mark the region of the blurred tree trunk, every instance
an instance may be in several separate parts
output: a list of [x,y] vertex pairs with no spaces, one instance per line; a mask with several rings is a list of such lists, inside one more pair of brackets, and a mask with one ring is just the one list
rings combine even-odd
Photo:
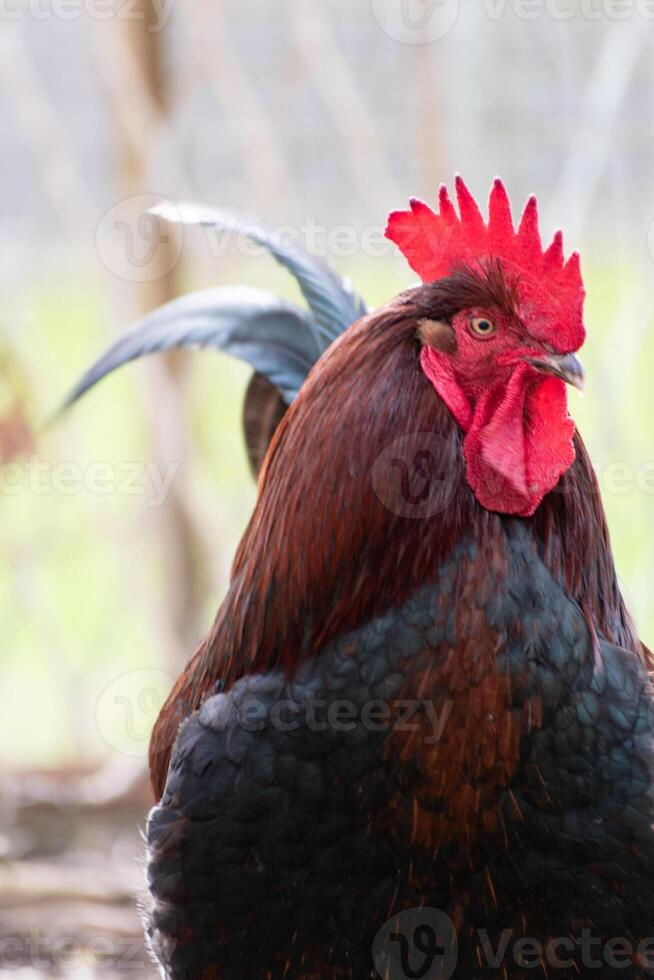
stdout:
[[448,173],[447,162],[441,136],[443,130],[441,125],[442,111],[442,87],[439,66],[435,51],[436,45],[424,44],[415,46],[413,63],[414,73],[414,90],[418,108],[417,116],[422,122],[418,128],[417,183],[427,200],[432,200],[436,192],[438,183],[445,180]]
[[[201,545],[186,505],[183,489],[186,452],[185,428],[183,424],[186,357],[182,352],[171,352],[148,365],[151,427],[154,455],[164,468],[171,460],[180,465],[170,493],[158,516],[166,578],[166,594],[161,604],[162,615],[168,616],[171,639],[167,656],[173,669],[178,669],[191,653],[197,640],[200,600],[197,568],[200,563]],[[129,18],[122,21],[126,47],[136,69],[141,72],[144,92],[162,120],[166,118],[168,107],[168,91],[163,32],[155,30],[158,15],[151,0],[134,0]],[[157,120],[145,108],[141,118],[152,120],[150,131],[144,131],[138,146],[119,129],[120,181],[128,198],[156,192],[160,189],[153,185],[153,156],[157,151]],[[133,301],[139,316],[169,301],[177,295],[176,269],[168,250],[174,247],[175,229],[163,225],[152,257],[148,280],[134,285]],[[142,216],[136,212],[134,220]]]

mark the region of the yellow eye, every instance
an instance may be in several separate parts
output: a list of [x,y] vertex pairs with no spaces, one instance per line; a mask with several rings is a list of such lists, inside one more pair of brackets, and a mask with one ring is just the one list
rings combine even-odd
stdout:
[[474,317],[469,320],[470,331],[475,337],[485,339],[493,335],[496,329],[495,324],[493,321],[485,317]]

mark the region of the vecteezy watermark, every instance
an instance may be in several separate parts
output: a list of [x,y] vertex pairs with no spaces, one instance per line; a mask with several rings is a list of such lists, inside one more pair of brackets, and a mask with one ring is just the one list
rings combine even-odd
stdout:
[[47,973],[53,969],[64,970],[83,963],[95,962],[102,971],[111,969],[116,971],[141,975],[145,969],[151,965],[151,959],[142,940],[125,937],[91,936],[82,941],[74,935],[52,935],[38,929],[32,929],[21,935],[0,935],[0,971],[17,969],[27,966]]
[[428,980],[449,980],[457,964],[458,955],[456,930],[450,916],[438,909],[427,907],[415,907],[399,912],[385,923],[376,934],[372,948],[373,961],[379,976],[385,980],[408,980],[412,978],[424,978]]
[[453,455],[452,447],[434,433],[416,432],[402,436],[392,441],[382,452],[373,465],[371,477],[374,490],[385,507],[398,516],[419,519],[427,518],[445,510],[450,503],[462,474],[462,464],[458,457]]
[[[623,460],[595,460],[593,467],[597,480],[596,485],[587,480],[582,488],[586,496],[599,493],[603,496],[625,496],[636,493],[648,496],[654,495],[654,460],[646,460],[640,463],[634,463]],[[565,495],[568,484],[563,479],[551,492],[557,495]]]
[[[298,225],[283,224],[266,229],[273,243],[277,243],[282,249],[300,247],[314,256],[322,258],[350,258],[363,255],[369,258],[380,258],[394,253],[396,247],[386,238],[384,225],[372,224],[360,229],[353,225],[343,224],[328,226],[316,221],[312,216],[308,216]],[[267,254],[267,249],[257,240],[262,230],[260,225],[254,218],[250,221],[241,217],[226,215],[224,226],[216,227],[207,223],[202,229],[210,254],[214,258],[222,258],[232,246],[242,255],[248,258]]]
[[[532,21],[547,18],[557,21],[568,21],[576,18],[592,21],[621,21],[636,17],[649,21],[654,20],[654,0],[482,0],[481,9],[489,21],[497,22],[509,13],[521,20]],[[371,0],[372,11],[376,21],[387,36],[401,43],[414,45],[434,43],[449,34],[456,25],[460,7],[460,0]]]
[[451,32],[457,21],[460,7],[460,0],[370,0],[374,18],[387,36],[398,42],[411,45],[429,44],[441,39]]
[[[555,936],[546,940],[516,933],[513,928],[505,928],[491,937],[487,929],[474,930],[467,944],[474,950],[475,966],[494,975],[509,963],[523,970],[547,967],[548,974],[561,970],[580,972],[606,969],[617,970],[637,967],[650,971],[654,966],[654,937],[635,942],[624,937],[601,937],[584,927],[575,935]],[[417,907],[398,912],[379,929],[372,944],[373,961],[378,974],[385,980],[408,980],[413,977],[428,980],[449,980],[457,965],[459,952],[456,930],[450,917],[441,910],[429,907]]]
[[117,495],[145,496],[148,507],[154,508],[163,505],[169,496],[179,466],[178,462],[169,462],[165,466],[152,462],[124,462],[113,464],[106,462],[93,462],[83,467],[71,461],[47,462],[34,455],[23,461],[13,461],[0,467],[0,496],[14,496],[24,493],[29,493],[39,496],[54,494],[72,496],[84,493],[102,496]]
[[[197,225],[212,259],[223,258],[232,247],[246,258],[258,257],[269,253],[269,249],[261,242],[262,237],[283,251],[299,248],[318,258],[346,259],[362,255],[371,258],[384,257],[395,253],[395,246],[386,238],[384,224],[370,224],[362,228],[347,224],[329,226],[321,223],[310,215],[297,225],[285,224],[264,228],[253,216],[224,212],[216,219],[210,209],[206,213],[199,207],[191,219],[188,214],[189,206],[185,206],[184,222],[177,206],[153,193],[124,198],[106,212],[99,223],[96,235],[97,250],[103,264],[114,274],[123,279],[136,282],[151,281],[168,273],[179,261],[184,246],[180,226],[187,222]],[[156,204],[156,213],[150,213]]]
[[237,702],[228,695],[219,695],[205,702],[201,710],[201,721],[217,731],[235,726],[250,732],[258,732],[267,729],[290,733],[303,729],[309,732],[349,733],[360,727],[372,733],[392,732],[397,733],[423,732],[425,745],[433,745],[441,740],[454,703],[446,701],[437,705],[428,699],[397,699],[390,701],[371,699],[361,703],[347,698],[322,699],[311,693],[299,699],[281,697],[270,702],[251,694]]
[[106,686],[99,697],[96,706],[96,722],[101,735],[111,748],[125,755],[141,758],[147,756],[149,740],[152,728],[175,679],[165,671],[153,668],[144,668],[129,671],[117,677]]
[[524,969],[534,969],[546,964],[551,971],[578,969],[580,965],[584,970],[597,970],[608,967],[612,970],[632,968],[635,964],[648,970],[654,967],[654,938],[647,938],[636,943],[624,937],[600,937],[588,928],[583,928],[575,935],[553,937],[546,941],[534,937],[517,935],[514,929],[505,928],[493,942],[486,929],[477,930],[476,936],[481,960],[491,969],[498,970],[506,961]]
[[107,269],[120,278],[132,282],[149,282],[168,274],[177,264],[182,254],[183,240],[179,230],[150,212],[153,206],[165,203],[168,209],[174,212],[174,205],[156,194],[140,194],[123,199],[106,212],[99,223],[96,234],[96,246],[99,257]]
[[150,0],[150,11],[137,8],[136,0],[123,0],[119,3],[114,0],[0,0],[0,21],[16,21],[28,18],[38,21],[56,19],[66,21],[78,19],[83,16],[99,21],[112,19],[146,21],[148,32],[159,33],[166,27],[171,15],[175,0]]
[[638,16],[645,20],[654,20],[654,0],[482,0],[483,8],[489,20],[498,21],[509,11],[519,19],[526,20],[537,20],[547,17],[553,20],[566,21],[577,18],[593,21],[607,20],[612,21],[626,20]]
[[[375,460],[371,473],[373,489],[384,506],[393,513],[403,517],[424,519],[445,511],[452,501],[458,485],[464,478],[464,462],[457,447],[433,433],[417,432],[408,434],[390,442]],[[625,496],[637,493],[647,496],[654,496],[654,460],[633,463],[623,460],[599,461],[595,463],[596,484],[589,477],[583,487],[585,495]],[[570,483],[564,477],[550,493],[563,496],[570,490],[576,494],[579,490],[578,482]],[[496,471],[494,488],[498,493],[509,483],[508,476]]]

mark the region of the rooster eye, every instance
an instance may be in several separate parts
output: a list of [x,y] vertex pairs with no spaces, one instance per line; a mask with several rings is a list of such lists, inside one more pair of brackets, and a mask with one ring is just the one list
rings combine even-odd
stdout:
[[493,335],[496,329],[494,322],[486,317],[474,317],[469,320],[470,331],[473,335],[479,338],[487,338]]

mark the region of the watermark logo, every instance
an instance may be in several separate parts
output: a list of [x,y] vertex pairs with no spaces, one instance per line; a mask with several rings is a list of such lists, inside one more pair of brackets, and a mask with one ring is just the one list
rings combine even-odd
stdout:
[[148,282],[163,277],[175,268],[181,256],[183,245],[182,237],[176,229],[149,211],[153,206],[164,204],[174,212],[174,205],[159,196],[151,194],[141,194],[124,199],[107,211],[99,223],[96,235],[96,245],[99,257],[107,269],[121,279],[132,282]]
[[[588,21],[622,21],[638,18],[645,22],[654,21],[654,0],[482,0],[481,9],[490,22],[496,23],[508,15],[524,21],[534,21],[546,18],[555,21],[566,22],[576,18]],[[410,44],[430,44],[443,38],[452,31],[457,22],[460,9],[459,0],[371,0],[372,11],[376,21],[387,36],[401,43]]]
[[416,907],[399,912],[385,923],[375,936],[372,949],[373,961],[378,974],[384,980],[449,980],[456,968],[458,955],[457,935],[452,921],[447,914],[438,909],[430,907]]
[[179,464],[176,460],[160,466],[157,462],[128,462],[110,463],[96,460],[83,467],[72,461],[61,460],[55,463],[41,459],[33,453],[26,460],[10,462],[0,468],[0,496],[16,496],[27,493],[37,496],[56,494],[63,496],[87,495],[100,496],[124,495],[142,497],[149,508],[156,508],[165,504],[173,487]]
[[[505,928],[491,936],[486,928],[474,930],[469,947],[482,970],[496,975],[498,970],[505,976],[518,966],[520,971],[547,967],[547,972],[557,976],[557,971],[565,971],[565,976],[585,974],[598,969],[603,977],[607,966],[613,971],[632,968],[636,964],[649,974],[654,964],[654,939],[650,937],[635,941],[622,937],[603,937],[595,934],[588,928],[582,928],[578,934],[552,936],[547,940],[517,933],[511,928]],[[424,978],[428,980],[449,980],[458,963],[458,941],[453,922],[442,910],[429,907],[418,907],[399,912],[387,921],[376,934],[372,948],[373,961],[379,976],[387,980],[406,980],[410,978]]]
[[389,444],[378,457],[372,469],[372,481],[375,492],[385,507],[399,516],[417,519],[424,519],[444,510],[450,503],[460,476],[456,462],[451,466],[444,461],[451,456],[444,441],[433,433],[417,432],[400,437]]
[[[297,247],[316,257],[328,259],[346,259],[363,255],[369,258],[380,258],[393,254],[395,246],[385,237],[385,226],[381,224],[371,224],[360,228],[347,224],[327,226],[308,214],[300,225],[278,225],[264,230],[257,220],[247,215],[224,214],[219,224],[211,224],[211,216],[209,211],[202,229],[209,253],[214,258],[223,258],[231,247],[235,247],[244,258],[252,258],[269,254],[269,248],[261,242],[266,238],[275,248],[291,251]],[[198,221],[203,215],[200,209],[195,216]]]
[[99,731],[109,746],[116,751],[126,755],[141,758],[146,757],[152,728],[175,679],[165,671],[153,668],[132,670],[116,678],[102,691],[96,706],[96,719]]
[[302,729],[312,732],[350,733],[362,728],[371,733],[392,732],[397,733],[422,732],[426,746],[440,742],[454,703],[448,700],[439,705],[427,699],[396,699],[392,701],[373,699],[359,703],[346,698],[322,699],[312,693],[300,699],[284,697],[268,702],[250,695],[236,701],[230,695],[219,695],[206,701],[200,712],[200,721],[218,732],[236,726],[247,732],[259,732],[269,728],[281,732],[296,732]]
[[455,26],[459,13],[459,0],[371,0],[372,11],[376,21],[387,36],[398,42],[411,45],[430,44],[445,37]]
[[30,929],[28,933],[20,935],[0,934],[0,970],[23,974],[22,967],[32,967],[26,972],[26,976],[41,976],[52,975],[53,970],[64,971],[64,975],[89,976],[90,965],[96,966],[100,975],[109,975],[128,973],[142,976],[151,964],[151,959],[142,939],[104,935],[91,935],[83,940],[72,934],[50,934],[41,929]]
[[145,21],[148,33],[159,33],[164,30],[170,18],[175,0],[151,0],[150,9],[139,8],[135,0],[124,0],[117,4],[112,0],[0,0],[0,21],[19,21],[27,18],[37,21],[59,20],[66,21],[76,20],[82,17],[97,21],[113,19],[124,21]]
[[575,18],[579,18],[589,21],[623,21],[637,16],[646,21],[651,21],[654,17],[654,0],[482,0],[486,14],[491,21],[499,21],[508,11],[520,20],[531,21],[547,17],[555,21],[568,21]]

